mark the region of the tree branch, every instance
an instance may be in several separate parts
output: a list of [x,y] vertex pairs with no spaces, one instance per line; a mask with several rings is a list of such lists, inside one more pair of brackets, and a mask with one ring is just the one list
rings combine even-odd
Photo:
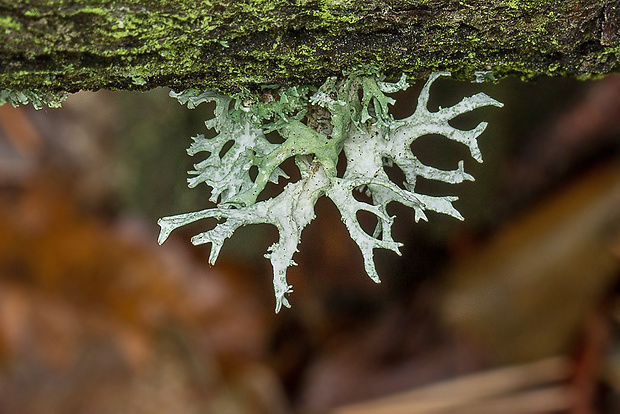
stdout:
[[620,53],[620,6],[617,1],[585,0],[403,0],[296,0],[234,0],[0,0],[0,88],[41,93],[101,89],[144,90],[160,86],[176,88],[218,88],[225,91],[261,84],[319,84],[327,77],[361,65],[374,65],[392,77],[404,72],[417,79],[437,70],[447,70],[462,78],[473,78],[476,71],[492,71],[495,78],[513,75],[529,78],[541,75],[557,75],[584,78],[619,70]]

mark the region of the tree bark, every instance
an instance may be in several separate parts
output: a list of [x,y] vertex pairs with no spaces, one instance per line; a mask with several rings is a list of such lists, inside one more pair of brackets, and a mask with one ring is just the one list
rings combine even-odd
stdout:
[[583,0],[308,0],[211,0],[0,0],[0,89],[40,93],[102,89],[143,90],[166,85],[175,89],[216,88],[226,91],[263,84],[320,84],[325,78],[361,66],[375,67],[392,78],[403,72],[415,78],[426,76],[431,71],[446,70],[461,78],[473,78],[478,71],[491,71],[495,79],[513,75],[529,78],[545,75],[586,78],[619,70],[620,55],[620,5],[619,1]]

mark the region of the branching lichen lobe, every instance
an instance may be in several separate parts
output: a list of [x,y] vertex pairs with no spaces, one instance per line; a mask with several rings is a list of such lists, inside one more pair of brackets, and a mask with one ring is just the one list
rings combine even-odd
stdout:
[[[418,193],[415,188],[418,177],[455,184],[474,178],[464,171],[463,160],[455,170],[444,171],[422,163],[412,152],[411,145],[417,138],[429,134],[436,134],[466,146],[475,160],[482,161],[477,139],[487,126],[484,121],[470,131],[453,128],[448,121],[462,114],[484,106],[503,106],[483,93],[466,98],[453,106],[432,112],[427,108],[431,84],[446,73],[433,73],[422,90],[415,113],[396,121],[388,111],[393,99],[387,95],[409,88],[404,74],[396,83],[384,82],[384,77],[357,69],[342,79],[330,78],[320,87],[281,87],[263,96],[243,93],[230,97],[217,93],[192,90],[172,95],[191,108],[209,101],[215,102],[215,117],[205,123],[218,133],[214,138],[197,135],[188,151],[190,155],[206,152],[206,159],[196,165],[189,182],[190,188],[204,182],[212,188],[211,199],[218,207],[164,218],[158,221],[161,228],[159,242],[163,243],[174,229],[205,218],[223,219],[212,229],[191,238],[194,244],[211,244],[210,263],[214,263],[224,242],[240,227],[250,224],[269,223],[279,231],[279,241],[269,248],[267,257],[271,260],[277,313],[283,306],[289,306],[287,296],[292,290],[286,279],[287,268],[294,265],[293,257],[301,240],[301,233],[314,218],[314,206],[320,197],[326,196],[335,204],[350,235],[360,248],[366,272],[373,281],[380,282],[374,263],[374,249],[386,249],[399,253],[400,244],[391,238],[392,218],[387,211],[388,204],[396,202],[413,209],[415,220],[428,220],[424,211],[432,211],[463,219],[452,203],[458,198],[451,196],[432,196]],[[279,195],[262,201],[257,199],[269,181],[277,182],[285,173],[279,168],[288,158],[294,158],[301,177],[298,181],[288,183]],[[377,226],[373,234],[366,233],[359,223],[358,214],[362,210],[377,217]],[[402,187],[390,180],[384,167],[395,163],[404,173],[405,180]],[[281,144],[271,144],[264,135],[276,130],[284,140]],[[346,157],[347,165],[341,176],[336,165],[341,152]],[[370,199],[369,203],[360,201],[354,197],[354,191],[364,191]],[[258,171],[255,178],[248,173],[253,167]]]

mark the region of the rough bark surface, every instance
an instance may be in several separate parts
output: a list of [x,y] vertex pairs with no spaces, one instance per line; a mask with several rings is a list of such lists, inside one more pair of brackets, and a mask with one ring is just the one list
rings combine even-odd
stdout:
[[168,86],[176,89],[199,88],[217,88],[227,91],[260,84],[318,84],[328,76],[362,65],[373,65],[391,77],[404,72],[415,78],[425,76],[431,71],[448,70],[463,78],[472,78],[477,71],[492,71],[495,78],[513,75],[529,78],[541,75],[560,75],[586,78],[619,70],[620,53],[620,6],[618,1],[584,0],[402,0],[316,0],[312,1],[254,0],[0,0],[0,89],[40,93],[101,89],[144,90],[159,86]]

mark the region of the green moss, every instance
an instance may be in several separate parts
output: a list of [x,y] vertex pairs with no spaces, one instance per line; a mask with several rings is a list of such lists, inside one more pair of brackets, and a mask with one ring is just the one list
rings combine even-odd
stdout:
[[[322,0],[272,1],[252,0],[199,2],[187,0],[30,0],[9,2],[5,0],[0,26],[0,67],[6,68],[0,75],[0,85],[16,90],[46,87],[53,91],[88,89],[147,89],[157,86],[168,86],[179,89],[216,87],[228,91],[238,90],[242,85],[307,83],[320,84],[326,77],[363,64],[373,64],[393,77],[403,72],[419,78],[434,70],[449,70],[466,79],[479,70],[491,70],[499,77],[514,74],[528,79],[545,74],[580,76],[594,75],[615,69],[618,45],[603,46],[595,42],[598,26],[583,23],[597,18],[602,6],[598,0],[568,0],[564,2],[549,0],[513,0],[489,3],[485,0],[471,0],[462,4],[446,0]],[[553,62],[561,65],[551,70]]]
[[1,17],[0,18],[0,31],[6,33],[4,34],[9,34],[13,31],[16,30],[20,30],[22,27],[21,23],[12,19],[10,16],[3,16]]

